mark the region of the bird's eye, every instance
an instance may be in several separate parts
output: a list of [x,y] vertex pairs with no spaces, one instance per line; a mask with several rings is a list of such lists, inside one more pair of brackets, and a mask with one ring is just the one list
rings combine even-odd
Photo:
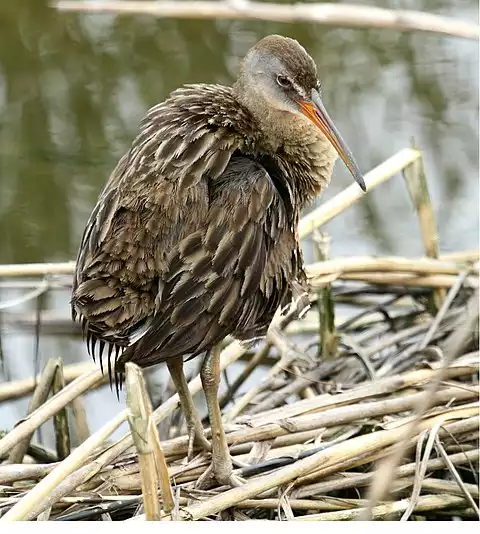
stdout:
[[277,77],[277,81],[278,85],[282,87],[282,88],[286,88],[291,86],[291,83],[288,77],[283,75],[278,75]]

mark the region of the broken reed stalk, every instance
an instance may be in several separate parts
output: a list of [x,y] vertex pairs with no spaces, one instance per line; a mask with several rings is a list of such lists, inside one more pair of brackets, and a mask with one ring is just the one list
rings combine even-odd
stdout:
[[164,507],[164,512],[168,513],[173,509],[174,504],[166,462],[160,443],[156,426],[152,420],[152,411],[141,369],[135,363],[126,363],[126,382],[128,413],[128,419],[133,439],[138,455],[139,464],[145,513],[147,520],[160,520],[160,508],[157,494],[160,479]]
[[[31,415],[35,410],[44,404],[48,397],[56,371],[58,367],[58,360],[50,358],[45,365],[31,399],[27,411],[27,416]],[[24,457],[27,452],[30,442],[35,430],[27,434],[13,446],[7,461],[10,464],[17,464],[22,462]]]
[[[327,283],[317,291],[317,300],[320,341],[318,354],[319,358],[330,359],[336,356],[338,352],[339,337],[337,334],[335,324],[335,315],[332,288],[331,283]],[[326,233],[321,233],[316,230],[313,235],[314,244],[315,246],[314,250],[317,257],[317,261],[321,263],[328,260],[330,246],[331,240]]]
[[42,513],[38,515],[37,520],[38,521],[47,521],[49,520],[52,509],[50,506],[49,508],[45,509]]
[[464,250],[466,251],[461,251],[445,253],[440,254],[440,258],[444,261],[450,261],[455,262],[459,264],[464,264],[475,263],[479,261],[479,250]]
[[146,402],[146,396],[142,390],[141,377],[140,378],[141,370],[134,364],[126,363],[126,378],[125,382],[127,394],[127,403],[128,409],[127,418],[137,452],[140,472],[141,486],[143,498],[145,516],[148,521],[156,521],[160,520],[160,508],[157,494],[158,488],[158,475],[155,463],[155,456],[150,429],[150,411]]
[[73,274],[75,267],[75,261],[68,261],[70,262],[46,263],[16,264],[6,265],[0,265],[0,277],[27,277],[36,276],[59,275],[69,275]]
[[[424,490],[429,490],[438,493],[444,493],[452,495],[464,496],[466,497],[465,493],[462,489],[457,481],[450,481],[441,479],[427,478],[422,480],[421,489]],[[467,492],[471,500],[469,500],[470,505],[473,510],[477,511],[477,507],[473,499],[474,496],[478,501],[479,493],[478,486],[474,484],[466,484],[462,482],[462,485]],[[416,477],[406,479],[395,482],[393,490],[395,493],[402,492],[409,487],[414,485],[416,481]]]
[[472,39],[479,39],[480,31],[476,24],[448,18],[419,11],[391,10],[374,6],[367,6],[326,3],[307,3],[283,4],[254,2],[246,0],[240,3],[204,1],[186,1],[178,2],[165,0],[161,2],[135,1],[103,1],[91,2],[79,0],[55,0],[51,5],[62,11],[68,11],[94,13],[135,14],[162,17],[210,19],[247,19],[286,22],[295,21],[354,28],[362,27],[392,29],[399,31],[424,31]]
[[163,510],[165,514],[171,513],[175,506],[166,460],[161,444],[157,429],[150,417],[150,433],[152,438],[154,449],[157,469],[160,480],[160,485],[163,501]]
[[0,485],[3,485],[27,479],[34,480],[42,478],[55,468],[56,464],[7,464],[5,463],[0,465]]
[[75,398],[72,402],[72,421],[74,425],[76,439],[79,444],[85,441],[90,435],[90,431],[88,423],[84,404],[83,397],[80,396]]
[[[55,438],[57,457],[61,461],[70,454],[70,434],[68,422],[68,415],[66,406],[65,406],[55,414],[53,419],[54,425]],[[65,381],[63,373],[63,362],[61,358],[56,359],[57,365],[52,384],[52,394],[55,395],[61,391],[65,386]]]
[[[416,210],[420,228],[421,235],[426,256],[432,258],[437,259],[439,255],[438,234],[436,222],[431,200],[424,167],[423,156],[422,156],[403,169],[403,174],[407,187],[409,193]],[[446,291],[442,288],[437,288],[430,298],[430,310],[433,314],[437,312],[446,296]]]

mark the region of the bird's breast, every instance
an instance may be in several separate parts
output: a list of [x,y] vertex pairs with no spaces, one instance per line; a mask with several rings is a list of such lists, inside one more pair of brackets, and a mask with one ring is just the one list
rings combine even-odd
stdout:
[[282,147],[281,153],[281,157],[285,163],[291,184],[295,190],[298,201],[300,211],[317,196],[321,194],[328,185],[332,175],[334,164],[338,156],[337,152],[331,144],[316,128],[308,138],[310,142],[286,144]]

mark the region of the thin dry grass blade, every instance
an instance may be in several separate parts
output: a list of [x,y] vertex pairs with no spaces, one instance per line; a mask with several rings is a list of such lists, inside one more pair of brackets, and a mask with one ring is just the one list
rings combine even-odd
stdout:
[[[467,487],[462,480],[457,470],[445,450],[438,437],[439,436],[435,436],[435,445],[438,452],[442,458],[456,482],[462,491],[470,505],[480,519],[480,511],[478,506]],[[478,489],[476,486],[476,498],[478,502]]]
[[[423,458],[419,464],[417,472],[415,473],[413,490],[412,491],[412,495],[410,499],[409,505],[400,519],[402,521],[407,521],[413,512],[417,504],[422,487],[423,480],[425,476],[427,468],[428,460],[432,451],[436,437],[441,425],[439,424],[433,427],[429,432],[428,439],[424,451]],[[417,459],[420,460],[421,449],[423,444],[423,438],[427,432],[425,430],[421,435],[417,445]]]
[[442,303],[435,318],[425,336],[419,345],[417,350],[422,350],[426,348],[431,341],[440,324],[464,283],[466,276],[466,271],[458,275],[456,283],[452,287],[445,298],[442,297]]

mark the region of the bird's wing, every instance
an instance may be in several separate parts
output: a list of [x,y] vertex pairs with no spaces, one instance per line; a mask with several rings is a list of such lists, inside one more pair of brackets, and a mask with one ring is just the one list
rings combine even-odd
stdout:
[[[263,166],[245,157],[234,156],[223,175],[216,181],[212,190],[206,223],[200,229],[183,239],[172,253],[169,270],[158,298],[158,309],[147,331],[140,340],[125,350],[118,362],[134,361],[143,367],[174,357],[187,354],[194,355],[209,349],[229,334],[249,331],[265,317],[269,322],[289,288],[289,265],[294,239],[291,229],[292,224],[283,199],[270,175]],[[274,250],[280,264],[276,270],[267,266]],[[267,281],[266,272],[272,272]]]
[[139,134],[128,153],[122,158],[111,176],[85,228],[77,260],[72,301],[72,316],[80,316],[91,345],[98,338],[118,346],[126,346],[137,329],[143,327],[146,317],[153,314],[158,284],[167,267],[167,256],[184,237],[194,232],[203,224],[208,211],[209,199],[209,181],[217,178],[222,174],[239,142],[229,118],[222,114],[222,103],[232,92],[225,87],[223,100],[218,97],[222,90],[207,85],[179,89],[167,100],[151,109],[144,120]]

